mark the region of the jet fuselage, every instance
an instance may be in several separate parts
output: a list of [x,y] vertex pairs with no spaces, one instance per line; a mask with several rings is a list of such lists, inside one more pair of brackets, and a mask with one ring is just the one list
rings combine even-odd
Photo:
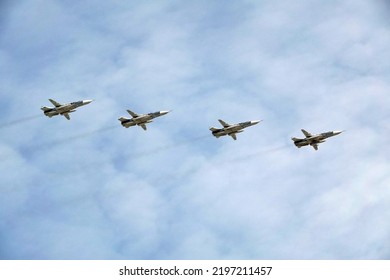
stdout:
[[331,131],[327,132],[314,135],[307,136],[306,138],[297,138],[293,137],[292,139],[294,142],[295,146],[296,146],[299,148],[303,146],[311,145],[312,146],[317,150],[317,145],[326,141],[327,138],[335,136],[343,132],[341,131]]
[[134,117],[129,119],[124,117],[119,118],[119,120],[123,126],[127,128],[131,126],[135,126],[136,125],[144,127],[145,124],[150,123],[151,123],[154,118],[162,116],[170,112],[171,111],[159,111],[155,112],[146,114],[138,115]]
[[47,106],[41,107],[41,108],[46,116],[50,117],[50,118],[57,115],[62,115],[77,111],[75,109],[82,106],[86,105],[92,102],[94,100],[82,100],[80,101],[73,102],[66,104],[59,104],[59,106],[53,107],[45,107]]
[[243,132],[246,127],[252,126],[259,123],[261,121],[259,120],[254,120],[256,121],[251,121],[243,122],[236,124],[226,126],[222,128],[218,128],[212,127],[209,129],[212,131],[212,135],[218,138],[222,136],[226,136],[227,135],[232,136],[235,141],[236,139],[236,138],[235,134]]

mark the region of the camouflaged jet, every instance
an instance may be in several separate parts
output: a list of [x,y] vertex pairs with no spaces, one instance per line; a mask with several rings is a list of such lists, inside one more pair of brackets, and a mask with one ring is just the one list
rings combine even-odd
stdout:
[[237,140],[236,134],[244,131],[243,129],[245,128],[259,123],[262,120],[257,120],[244,122],[236,124],[229,124],[224,121],[220,119],[218,120],[223,127],[224,128],[218,128],[212,127],[208,128],[212,131],[212,135],[216,137],[217,138],[228,135],[232,137],[235,140]]
[[70,118],[69,113],[77,111],[75,109],[81,106],[87,105],[88,104],[92,102],[94,100],[84,100],[70,103],[66,104],[61,104],[51,99],[48,100],[56,107],[41,107],[41,110],[43,110],[44,114],[50,118],[57,115],[62,115],[69,120],[70,120]]
[[326,141],[325,139],[331,137],[338,135],[344,131],[332,131],[313,135],[303,129],[301,129],[306,138],[301,139],[299,138],[294,138],[296,137],[290,138],[294,141],[295,147],[296,145],[299,149],[300,147],[309,145],[313,147],[316,150],[318,150],[318,144],[322,143]]
[[147,130],[146,123],[151,123],[154,118],[162,116],[170,112],[171,111],[158,111],[153,113],[143,114],[137,114],[130,110],[126,110],[132,117],[133,118],[129,119],[125,117],[121,117],[118,119],[121,123],[121,125],[127,128],[131,126],[136,126],[134,125],[140,126],[145,130]]

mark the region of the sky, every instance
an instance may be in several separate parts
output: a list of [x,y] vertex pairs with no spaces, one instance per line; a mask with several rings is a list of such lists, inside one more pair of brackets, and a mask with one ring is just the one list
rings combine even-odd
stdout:
[[[217,0],[181,1],[21,0],[0,3],[0,259],[369,259],[390,259],[390,4],[382,0],[222,1]],[[246,129],[235,142],[231,137],[214,138],[209,130],[210,126],[219,126],[218,118],[230,123],[261,119],[261,123]],[[48,98],[64,103],[85,99],[95,100],[71,114],[70,122],[61,116],[47,118],[39,108],[51,105]],[[123,128],[117,118],[123,116],[129,117],[126,108],[141,114],[172,109],[169,114],[157,119],[144,131],[139,127]],[[340,130],[346,131],[320,145],[318,152],[310,147],[296,148],[290,137],[302,137],[302,127],[312,133]]]

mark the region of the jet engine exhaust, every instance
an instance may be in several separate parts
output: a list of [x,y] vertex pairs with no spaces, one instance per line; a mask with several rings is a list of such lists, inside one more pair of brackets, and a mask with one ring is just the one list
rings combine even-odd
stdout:
[[37,115],[34,115],[26,117],[25,117],[11,121],[4,123],[0,124],[0,129],[5,128],[16,125],[22,123],[30,121],[41,117],[41,114]]

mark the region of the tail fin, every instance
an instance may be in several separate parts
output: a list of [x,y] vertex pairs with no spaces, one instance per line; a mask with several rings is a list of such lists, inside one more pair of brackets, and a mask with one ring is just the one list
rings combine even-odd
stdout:
[[299,140],[301,139],[293,137],[290,139],[294,141],[294,142]]
[[44,106],[40,108],[42,109],[41,110],[45,112],[46,111],[50,110],[51,108]]
[[124,117],[120,117],[118,120],[121,122],[123,122],[127,120],[128,120],[128,119]]
[[215,132],[219,130],[220,129],[218,129],[214,127],[210,127],[209,130],[213,132]]

